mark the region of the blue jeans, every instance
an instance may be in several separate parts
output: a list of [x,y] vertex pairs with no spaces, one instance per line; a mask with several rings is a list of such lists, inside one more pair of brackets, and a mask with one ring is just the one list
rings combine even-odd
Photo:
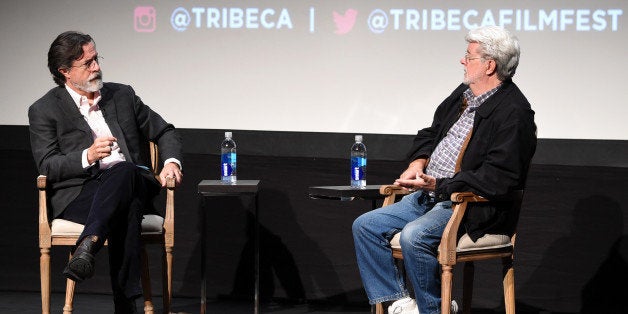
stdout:
[[403,275],[397,268],[393,258],[389,242],[396,233],[401,232],[400,242],[404,259],[405,271],[412,284],[419,312],[423,314],[440,313],[440,266],[437,259],[437,251],[443,231],[452,213],[450,201],[436,203],[425,193],[419,191],[405,196],[402,200],[392,205],[380,208],[366,213],[358,217],[354,222],[352,227],[358,266],[367,295],[371,304],[400,299],[409,295]]

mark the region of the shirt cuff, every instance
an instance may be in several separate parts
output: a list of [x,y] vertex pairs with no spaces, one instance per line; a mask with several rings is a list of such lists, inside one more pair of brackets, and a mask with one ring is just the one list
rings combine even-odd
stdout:
[[179,167],[182,172],[182,165],[180,161],[178,159],[174,158],[169,158],[164,161],[164,166],[169,163],[171,162],[176,163]]
[[82,153],[82,165],[83,169],[87,169],[95,165],[96,163],[96,162],[89,164],[87,156],[88,150],[89,149],[84,149]]

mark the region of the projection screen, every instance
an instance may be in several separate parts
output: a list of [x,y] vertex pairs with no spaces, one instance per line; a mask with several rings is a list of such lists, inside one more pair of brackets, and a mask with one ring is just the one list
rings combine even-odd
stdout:
[[[413,134],[430,123],[434,109],[462,80],[463,70],[460,60],[466,49],[464,37],[468,30],[486,24],[504,25],[519,38],[522,49],[521,61],[514,80],[527,96],[536,112],[539,138],[628,139],[628,95],[625,77],[628,72],[628,27],[625,14],[628,2],[624,0],[578,1],[489,1],[369,1],[363,0],[185,1],[181,0],[133,1],[46,1],[2,1],[0,13],[2,115],[0,125],[27,125],[27,107],[54,85],[46,66],[46,53],[53,38],[65,30],[78,30],[94,36],[101,57],[104,79],[132,85],[145,102],[180,128],[396,134]],[[400,109],[391,115],[390,108]]]

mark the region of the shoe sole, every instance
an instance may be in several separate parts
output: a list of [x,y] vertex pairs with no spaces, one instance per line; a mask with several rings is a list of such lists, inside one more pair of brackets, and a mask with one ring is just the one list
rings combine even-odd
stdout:
[[81,282],[86,279],[92,277],[94,273],[94,268],[95,260],[93,255],[87,252],[83,252],[78,255],[73,257],[68,263],[68,264],[64,270],[63,273],[66,277],[77,282]]

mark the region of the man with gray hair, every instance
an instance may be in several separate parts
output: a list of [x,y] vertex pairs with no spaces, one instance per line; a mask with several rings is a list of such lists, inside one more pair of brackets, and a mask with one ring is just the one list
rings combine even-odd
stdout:
[[[534,112],[525,96],[512,81],[519,61],[520,52],[518,40],[502,27],[487,26],[471,30],[466,36],[467,50],[460,62],[464,68],[464,81],[437,107],[431,126],[418,132],[409,154],[410,164],[394,183],[413,192],[399,202],[361,215],[353,222],[353,233],[358,265],[366,292],[371,304],[384,303],[390,313],[411,313],[432,314],[441,313],[440,269],[437,257],[437,251],[443,231],[452,214],[450,196],[454,192],[470,191],[489,199],[497,198],[525,186],[529,164],[536,147],[536,127],[534,121]],[[486,234],[499,234],[512,235],[515,227],[510,218],[514,214],[508,201],[467,211],[462,223],[466,232],[474,242]],[[411,282],[415,299],[411,298],[403,276],[394,263],[389,242],[394,235],[399,232],[406,273]]]

